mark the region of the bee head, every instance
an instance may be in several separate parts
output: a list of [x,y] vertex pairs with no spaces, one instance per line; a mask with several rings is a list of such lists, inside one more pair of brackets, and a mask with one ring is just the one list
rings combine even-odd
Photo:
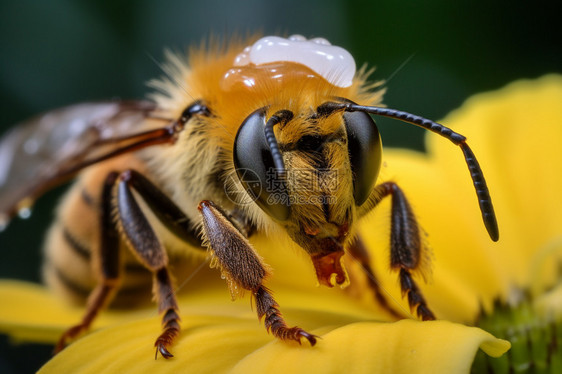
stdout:
[[309,253],[315,266],[319,282],[329,286],[343,283],[347,280],[340,262],[353,224],[356,208],[364,204],[372,191],[380,168],[382,151],[379,133],[370,115],[360,112],[328,111],[321,105],[315,113],[298,113],[283,109],[268,116],[268,108],[261,108],[250,114],[239,128],[234,147],[234,162],[239,180],[248,194],[263,211],[285,228],[290,237]]

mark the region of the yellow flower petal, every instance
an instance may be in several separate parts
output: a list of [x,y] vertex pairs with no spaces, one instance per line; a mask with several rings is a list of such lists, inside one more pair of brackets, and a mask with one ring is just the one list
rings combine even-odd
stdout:
[[[250,372],[265,373],[308,373],[312,372],[333,373],[428,373],[460,373],[469,371],[475,354],[479,347],[483,349],[489,354],[496,357],[508,350],[510,346],[508,342],[500,340],[481,330],[443,321],[424,323],[408,320],[403,320],[392,324],[359,323],[347,325],[332,331],[322,337],[321,345],[314,349],[299,349],[277,342],[269,344],[245,358],[234,368],[233,373],[246,373]],[[283,357],[282,362],[272,359],[276,357]]]
[[154,349],[150,344],[158,332],[157,319],[141,320],[102,330],[86,337],[69,347],[44,366],[39,373],[55,373],[68,372],[97,373],[102,371],[119,372],[178,372],[187,370],[198,373],[308,373],[312,372],[335,373],[426,373],[429,367],[432,373],[468,373],[476,351],[481,348],[494,358],[502,354],[510,347],[508,342],[496,338],[481,330],[443,321],[428,323],[406,320],[390,324],[360,322],[348,324],[337,328],[326,326],[312,332],[321,334],[321,339],[316,347],[278,341],[265,334],[257,323],[249,319],[229,317],[183,316],[185,332],[174,347],[175,357],[169,360],[153,359]]
[[155,350],[152,343],[159,332],[159,319],[155,318],[126,323],[99,331],[87,336],[65,349],[42,368],[41,373],[55,373],[74,372],[89,373],[112,372],[120,373],[159,372],[172,372],[219,373],[224,372],[246,355],[268,341],[269,337],[264,332],[255,328],[256,322],[232,317],[183,316],[184,332],[173,350],[177,357],[167,360],[161,357],[154,359]]
[[[498,91],[474,96],[441,122],[466,136],[481,165],[489,186],[499,223],[500,239],[497,243],[491,241],[483,225],[474,190],[461,150],[450,142],[435,134],[427,134],[428,155],[400,150],[385,150],[384,156],[387,167],[383,168],[382,180],[395,180],[403,189],[428,236],[427,241],[433,253],[433,276],[431,284],[422,286],[422,290],[438,317],[466,323],[473,323],[482,306],[489,311],[495,298],[509,299],[515,287],[542,289],[555,280],[558,255],[541,262],[540,272],[536,268],[537,257],[544,249],[562,240],[562,173],[558,172],[562,158],[562,147],[558,144],[562,136],[562,113],[559,109],[562,98],[562,76],[550,75],[537,80],[516,82]],[[401,300],[395,274],[388,271],[389,204],[386,202],[362,224],[362,231],[376,256],[374,265],[384,287],[395,300]]]
[[[513,83],[498,91],[474,96],[443,121],[465,135],[481,163],[487,178],[500,224],[501,240],[497,245],[486,248],[499,254],[503,263],[499,268],[505,271],[505,276],[518,285],[529,283],[529,259],[543,246],[553,238],[562,236],[562,230],[559,223],[562,219],[562,193],[562,173],[558,172],[562,158],[562,148],[559,144],[562,134],[562,114],[559,109],[562,101],[562,76],[550,75],[537,80],[524,80]],[[445,173],[453,180],[459,196],[470,196],[470,183],[458,183],[467,180],[467,172],[458,150],[435,137],[428,137],[428,149],[432,149],[436,162],[441,164]],[[476,218],[479,212],[463,203],[463,210]]]
[[[70,325],[79,321],[84,312],[84,307],[71,307],[49,292],[43,286],[27,282],[6,280],[0,280],[0,298],[4,304],[0,309],[0,332],[10,335],[16,341],[28,341],[46,343],[55,343]],[[131,312],[120,312],[111,310],[101,314],[96,320],[95,326],[99,327],[117,323],[123,320],[123,315]],[[155,312],[141,309],[131,313],[136,313],[139,317],[151,315]]]

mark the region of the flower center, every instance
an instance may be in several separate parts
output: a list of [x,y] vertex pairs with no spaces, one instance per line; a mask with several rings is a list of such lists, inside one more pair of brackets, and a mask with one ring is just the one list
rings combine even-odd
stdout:
[[477,354],[472,367],[472,373],[506,373],[537,372],[553,373],[562,368],[562,316],[547,316],[537,311],[537,303],[526,295],[523,300],[514,306],[497,301],[491,314],[482,313],[478,319],[476,325],[495,336],[510,341],[512,345],[511,350],[501,357],[491,360],[481,350]]

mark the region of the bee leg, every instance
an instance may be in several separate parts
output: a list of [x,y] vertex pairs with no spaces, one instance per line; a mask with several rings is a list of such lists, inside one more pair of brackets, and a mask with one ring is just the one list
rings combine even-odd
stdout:
[[381,200],[384,196],[392,195],[391,226],[391,241],[390,250],[391,254],[390,259],[392,269],[399,270],[400,284],[403,297],[408,296],[408,302],[412,311],[415,309],[418,316],[423,320],[434,320],[435,316],[429,308],[417,284],[413,279],[410,271],[417,269],[420,265],[421,253],[423,249],[419,226],[411,208],[402,190],[394,182],[388,182],[378,185],[375,190]]
[[100,310],[106,306],[114,295],[120,285],[120,280],[119,241],[119,235],[112,219],[112,190],[118,175],[117,173],[110,173],[106,179],[102,190],[100,224],[100,244],[97,248],[99,254],[95,257],[97,261],[95,265],[99,267],[101,276],[97,286],[91,293],[88,299],[87,310],[80,323],[70,328],[64,332],[55,347],[55,353],[60,352],[67,344],[71,340],[88,329]]
[[402,319],[406,317],[405,315],[394,308],[389,302],[381,290],[380,284],[370,264],[371,262],[370,256],[360,236],[358,234],[356,238],[351,244],[348,249],[349,254],[356,260],[359,262],[367,278],[368,285],[374,293],[377,303],[386,310],[395,318]]
[[[159,314],[163,314],[162,324],[164,330],[155,342],[156,352],[155,358],[159,353],[166,359],[174,356],[167,350],[173,343],[180,331],[178,308],[171,277],[167,268],[168,262],[167,253],[137,202],[132,192],[133,187],[142,197],[151,209],[157,201],[164,204],[163,208],[153,209],[156,216],[161,219],[168,214],[163,223],[172,221],[174,216],[181,211],[160,191],[145,178],[136,171],[129,170],[122,173],[117,184],[116,201],[117,223],[129,246],[141,263],[153,273],[153,291],[158,307]],[[175,234],[184,235],[188,232],[181,233],[188,223],[184,220],[174,226],[168,222],[168,226]],[[166,211],[159,209],[171,209]]]
[[243,290],[250,290],[255,297],[258,319],[264,318],[264,325],[274,336],[282,340],[293,340],[300,343],[302,338],[307,339],[313,346],[316,342],[316,337],[298,327],[288,327],[279,310],[278,305],[269,291],[262,283],[269,273],[267,267],[248,241],[217,206],[210,201],[202,201],[198,208],[202,215],[203,221],[203,230],[213,257],[212,264],[219,267],[223,276],[227,279],[231,294],[235,297]]
[[172,200],[150,181],[140,173],[134,170],[127,170],[121,174],[121,179],[138,192],[151,210],[166,228],[183,241],[197,248],[203,249],[202,243],[199,237],[199,232],[193,228],[188,217],[183,212]]

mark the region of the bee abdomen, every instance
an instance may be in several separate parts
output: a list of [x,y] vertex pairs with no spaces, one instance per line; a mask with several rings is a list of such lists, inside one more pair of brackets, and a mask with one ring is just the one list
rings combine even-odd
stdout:
[[72,249],[74,254],[82,258],[87,261],[91,261],[91,252],[90,248],[86,245],[82,243],[71,233],[67,227],[62,227],[62,233],[65,244],[68,245],[70,249]]
[[[75,304],[84,304],[93,289],[101,278],[101,272],[96,269],[96,264],[92,258],[92,249],[82,243],[73,235],[69,229],[60,223],[56,223],[51,229],[47,242],[45,262],[43,268],[44,279],[48,286],[57,294]],[[151,273],[140,264],[129,259],[122,267],[121,285],[111,305],[118,307],[127,307],[150,302],[152,280]],[[125,248],[121,248],[120,253],[124,252]]]
[[[50,229],[45,244],[44,253],[43,278],[48,287],[63,298],[75,304],[84,304],[91,292],[102,279],[102,273],[100,263],[98,246],[100,241],[99,216],[99,192],[95,186],[99,186],[99,178],[92,178],[93,174],[108,175],[104,170],[96,170],[74,184],[63,200],[57,211],[57,219]],[[120,286],[111,306],[123,307],[132,306],[141,303],[149,303],[151,299],[152,278],[151,273],[135,260],[122,243],[119,252],[119,260],[121,265]]]

